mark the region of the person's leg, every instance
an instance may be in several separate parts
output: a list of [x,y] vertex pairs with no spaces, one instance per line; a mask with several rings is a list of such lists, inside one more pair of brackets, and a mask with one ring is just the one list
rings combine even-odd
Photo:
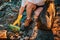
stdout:
[[38,26],[38,22],[39,24],[38,20],[39,22],[38,18],[43,9],[43,7],[38,7],[40,8],[36,9],[34,17],[34,21],[36,26]]
[[31,15],[33,10],[35,10],[36,6],[35,4],[28,2],[28,4],[26,8],[27,14],[27,19],[25,21],[25,26],[29,26],[29,24],[31,21]]
[[35,12],[34,18],[35,26],[33,29],[33,32],[31,36],[30,40],[34,40],[37,36],[38,32],[38,28],[40,27],[40,21],[38,21],[38,18],[40,14],[43,9],[41,6],[40,8],[38,8]]

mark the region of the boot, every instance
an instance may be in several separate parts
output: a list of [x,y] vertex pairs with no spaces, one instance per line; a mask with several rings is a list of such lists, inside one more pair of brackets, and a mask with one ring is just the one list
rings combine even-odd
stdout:
[[41,23],[40,20],[36,19],[35,21],[34,19],[35,27],[37,27],[39,30],[40,28]]
[[32,19],[26,19],[24,25],[25,27],[29,26],[30,22],[31,24]]

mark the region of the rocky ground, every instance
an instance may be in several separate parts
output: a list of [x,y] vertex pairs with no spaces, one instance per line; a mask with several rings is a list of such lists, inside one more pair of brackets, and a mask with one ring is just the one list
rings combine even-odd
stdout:
[[[23,40],[27,37],[28,38],[32,33],[32,29],[29,29],[28,31],[28,29],[24,31],[23,32],[23,33],[19,31],[17,32],[12,31],[8,26],[10,24],[12,24],[17,17],[20,4],[18,4],[22,1],[19,2],[15,4],[16,3],[12,2],[13,3],[12,5],[10,1],[9,3],[7,2],[8,3],[3,3],[0,7],[0,31],[3,30],[7,30],[4,32],[7,33],[7,39],[12,39],[19,40]],[[56,7],[57,11],[56,18],[55,16],[54,21],[52,31],[50,30],[40,30],[39,29],[38,34],[35,40],[55,40],[53,39],[58,40],[60,40],[60,7]],[[24,12],[23,16],[24,14],[24,16],[22,20],[22,24],[23,23],[26,17],[25,18],[26,14],[25,13],[27,12]],[[30,25],[31,27],[35,25],[32,25],[34,24]],[[5,31],[1,31],[3,32]],[[16,1],[15,0],[15,2],[16,2]],[[22,25],[23,27],[23,24]],[[28,32],[28,33],[27,34],[27,32]],[[1,37],[1,36],[0,35],[0,37]],[[21,36],[22,36],[22,37],[21,38]]]
[[60,7],[57,7],[57,13],[55,18],[54,21],[52,30],[54,35],[54,39],[56,40],[60,40]]

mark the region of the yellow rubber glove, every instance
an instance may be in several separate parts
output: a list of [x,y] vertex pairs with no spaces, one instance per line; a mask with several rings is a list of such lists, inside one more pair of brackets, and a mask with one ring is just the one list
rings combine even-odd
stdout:
[[21,22],[22,15],[18,15],[18,16],[17,20],[13,23],[14,27],[16,24],[20,25],[20,20]]

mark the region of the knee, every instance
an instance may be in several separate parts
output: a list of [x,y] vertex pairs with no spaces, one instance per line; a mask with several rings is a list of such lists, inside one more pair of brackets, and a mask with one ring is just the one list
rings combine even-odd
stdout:
[[37,10],[33,13],[35,13],[35,17],[38,18],[40,14],[43,9],[44,8],[40,8],[36,9]]
[[36,12],[34,12],[36,17],[40,16],[39,15],[39,13],[35,11]]
[[36,10],[34,13],[35,13],[34,18],[37,19],[38,19],[40,12],[39,14]]
[[30,2],[29,1],[26,9],[30,9],[29,10],[37,7],[32,3]]

